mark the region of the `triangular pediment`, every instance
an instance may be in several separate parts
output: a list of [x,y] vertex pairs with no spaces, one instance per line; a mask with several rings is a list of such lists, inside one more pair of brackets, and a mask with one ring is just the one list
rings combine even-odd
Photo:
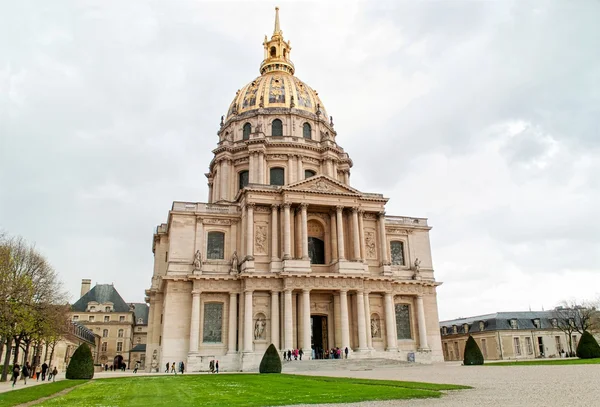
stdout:
[[288,185],[282,188],[283,190],[294,191],[308,191],[318,193],[345,194],[360,195],[360,191],[350,187],[334,179],[324,175],[318,175]]

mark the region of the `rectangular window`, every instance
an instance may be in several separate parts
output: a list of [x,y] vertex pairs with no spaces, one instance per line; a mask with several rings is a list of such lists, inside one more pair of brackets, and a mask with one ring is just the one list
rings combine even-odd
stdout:
[[109,322],[110,320],[110,316],[104,316],[104,322]]
[[404,254],[404,243],[400,241],[392,241],[390,243],[391,257],[391,261],[392,265],[405,265]]
[[107,342],[103,342],[101,346],[101,351],[106,352],[107,350]]
[[161,346],[162,342],[162,336],[159,336],[159,346]]
[[270,185],[274,185],[281,186],[285,184],[285,172],[283,168],[271,168],[270,171]]
[[525,339],[526,343],[527,353],[529,354],[533,354],[533,350],[532,341],[530,337],[526,337]]
[[105,337],[108,337],[108,333],[109,333],[108,329],[104,329],[103,331],[103,335],[101,336]]
[[484,357],[484,359],[487,359],[488,355],[487,350],[487,340],[485,339],[481,339],[481,347],[482,353]]
[[117,342],[117,350],[115,351],[119,352],[122,352],[123,350],[123,342]]
[[207,259],[224,259],[225,234],[221,232],[209,232],[207,238]]
[[517,319],[516,321],[516,319],[512,319],[511,321],[510,319],[510,323],[511,329],[518,329]]
[[562,349],[561,339],[560,336],[555,336],[556,348],[557,352],[560,353],[561,353]]
[[119,319],[120,322],[124,322],[125,320],[125,316],[120,316]]
[[168,251],[166,251],[165,254],[165,262],[169,261],[168,260]]
[[521,355],[520,338],[516,337],[514,339],[514,349],[515,355]]
[[411,339],[410,320],[410,309],[408,304],[395,304],[396,323],[397,329],[397,339]]
[[205,303],[204,305],[203,342],[207,342],[218,343],[222,342],[222,321],[223,303]]
[[449,352],[448,347],[448,343],[446,342],[444,342],[444,356],[446,361],[450,360]]
[[454,342],[454,348],[455,360],[460,360],[460,354],[458,342]]
[[89,316],[89,322],[94,322],[95,318],[94,316]]
[[239,173],[238,186],[238,187],[240,190],[247,186],[249,183],[249,171],[245,170],[246,171],[242,171]]

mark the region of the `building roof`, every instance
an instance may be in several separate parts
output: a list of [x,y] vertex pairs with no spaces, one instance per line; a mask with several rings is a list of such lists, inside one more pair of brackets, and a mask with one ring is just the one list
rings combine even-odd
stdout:
[[72,311],[85,312],[87,309],[88,302],[96,302],[100,304],[113,303],[113,312],[130,312],[130,307],[123,299],[112,284],[97,284],[77,301],[71,307]]
[[129,351],[131,352],[145,352],[146,350],[146,344],[137,344],[136,346]]
[[[463,328],[466,323],[469,327],[468,332],[479,332],[481,331],[479,322],[484,322],[484,327],[483,331],[500,330],[507,330],[514,329],[511,325],[511,320],[517,320],[517,329],[553,329],[552,320],[555,316],[554,311],[523,311],[521,312],[501,312],[443,321],[438,322],[440,327],[451,328],[456,325],[457,327],[457,333],[465,333]],[[539,320],[540,325],[536,326],[533,320]]]
[[[147,325],[148,323],[149,307],[147,304],[143,303],[131,303],[131,306],[132,304],[134,310],[135,320],[136,325]],[[143,323],[138,323],[139,318],[142,318]]]

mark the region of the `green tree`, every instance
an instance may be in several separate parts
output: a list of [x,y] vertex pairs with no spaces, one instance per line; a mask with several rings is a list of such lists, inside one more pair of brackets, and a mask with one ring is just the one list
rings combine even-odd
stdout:
[[76,350],[72,356],[66,371],[66,379],[92,379],[94,375],[94,367],[92,354],[88,344],[81,344]]
[[479,347],[473,337],[470,335],[465,345],[464,354],[464,365],[483,365],[484,361],[483,355]]
[[259,368],[259,373],[281,373],[282,369],[281,359],[277,350],[272,343],[267,349],[261,361]]
[[600,347],[593,335],[587,331],[584,331],[578,344],[576,353],[578,358],[585,359],[600,358]]

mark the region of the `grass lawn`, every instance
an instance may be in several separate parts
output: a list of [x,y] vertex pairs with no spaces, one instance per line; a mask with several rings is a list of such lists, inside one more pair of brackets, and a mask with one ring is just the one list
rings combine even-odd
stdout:
[[276,406],[296,404],[341,403],[376,400],[423,398],[436,398],[442,395],[441,390],[452,390],[468,388],[463,386],[409,382],[287,375],[229,374],[210,375],[169,375],[100,379],[91,381],[65,395],[43,402],[40,406],[58,406],[62,407],[77,406],[95,407],[106,406],[135,406],[146,407],[155,405],[180,407],[185,406]]
[[3,393],[0,393],[0,407],[9,407],[36,400],[59,392],[65,389],[76,386],[85,382],[85,381],[62,380],[57,382],[47,383],[27,387],[27,385],[23,385],[21,380],[18,383],[19,390],[15,390]]
[[525,361],[512,361],[493,363],[485,363],[485,366],[510,366],[525,365],[523,366],[532,365],[568,365],[591,364],[600,364],[600,358],[596,358],[594,359],[545,359]]

